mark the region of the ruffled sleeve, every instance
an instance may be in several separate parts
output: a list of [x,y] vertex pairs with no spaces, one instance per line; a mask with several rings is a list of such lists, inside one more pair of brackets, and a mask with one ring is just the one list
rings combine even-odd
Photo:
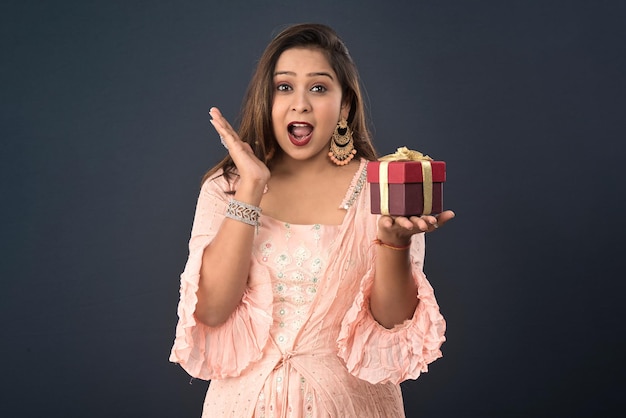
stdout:
[[362,279],[357,297],[344,318],[338,340],[339,355],[345,362],[349,371],[355,376],[374,384],[390,382],[397,384],[408,379],[415,379],[423,372],[428,372],[427,365],[442,356],[440,348],[445,340],[444,334],[446,325],[435,298],[433,289],[423,273],[422,268],[424,256],[424,234],[414,235],[411,250],[413,277],[418,286],[418,296],[419,302],[413,317],[391,329],[386,329],[374,319],[369,308],[369,302],[375,271],[372,267]]
[[249,285],[239,305],[228,320],[217,328],[209,327],[197,321],[194,316],[197,300],[197,293],[203,253],[216,234],[223,220],[229,197],[224,191],[229,187],[223,176],[218,175],[204,183],[199,195],[189,246],[189,256],[184,270],[181,275],[180,298],[178,308],[178,319],[175,338],[169,360],[180,365],[193,377],[206,380],[239,375],[249,364],[261,357],[263,348],[269,336],[269,331],[272,320],[268,312],[271,312],[272,293],[262,289],[264,285],[261,280],[258,285]]

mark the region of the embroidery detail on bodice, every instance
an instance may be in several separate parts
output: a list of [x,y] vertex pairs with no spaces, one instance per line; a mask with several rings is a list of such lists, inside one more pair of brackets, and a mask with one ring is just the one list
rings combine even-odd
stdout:
[[347,210],[353,205],[364,186],[366,182],[367,174],[367,160],[361,160],[360,175],[352,180],[351,184],[347,192],[343,202],[341,203],[340,208]]
[[261,243],[259,250],[262,259],[270,269],[275,270],[275,279],[272,287],[274,296],[273,313],[275,324],[272,334],[282,351],[290,347],[307,318],[310,306],[313,302],[318,290],[318,286],[324,266],[324,262],[319,243],[322,231],[322,226],[318,224],[312,225],[292,225],[288,223],[283,223],[283,234],[279,234],[277,239],[271,238]]
[[[326,266],[330,262],[328,253],[342,225],[314,225],[292,224],[271,218],[267,220],[273,233],[257,247],[262,262],[267,268],[272,279],[273,302],[272,307],[273,324],[270,329],[270,335],[283,356],[290,356],[301,331],[307,324],[315,304],[317,294],[324,290],[321,286],[326,286],[326,282],[322,279]],[[285,412],[289,417],[295,404],[305,417],[312,417],[315,413],[314,396],[306,379],[293,369],[281,362],[275,368],[271,380],[259,395],[255,410],[256,416],[267,418],[281,416]],[[363,158],[358,172],[354,175],[340,208],[347,210],[354,204],[364,186],[366,179],[366,162]],[[290,379],[298,379],[299,401],[293,400],[293,405],[275,401],[277,395],[279,399],[285,399]]]
[[[292,351],[300,332],[308,319],[318,291],[328,258],[329,244],[339,232],[340,225],[295,225],[270,219],[270,222],[277,227],[273,231],[279,231],[259,244],[258,253],[263,264],[267,266],[272,278],[273,306],[273,324],[270,330],[270,335],[283,355],[288,357]],[[314,397],[310,386],[305,378],[289,367],[283,367],[282,363],[275,370],[270,384],[259,395],[255,409],[257,416],[268,418],[280,416],[281,412],[294,413],[293,405],[275,403],[273,396],[267,396],[274,391],[283,399],[289,379],[298,379],[299,383],[298,388],[300,404],[305,417],[312,417],[315,412]]]

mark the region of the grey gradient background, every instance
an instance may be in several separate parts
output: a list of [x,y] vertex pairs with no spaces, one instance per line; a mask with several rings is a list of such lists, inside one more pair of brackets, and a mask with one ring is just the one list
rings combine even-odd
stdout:
[[187,244],[201,175],[224,155],[206,113],[215,104],[235,123],[245,87],[263,47],[285,24],[308,21],[331,24],[345,40],[361,72],[377,148],[383,155],[405,145],[447,161],[446,205],[459,215],[445,229],[428,237],[426,269],[449,325],[443,355],[424,376],[403,384],[408,417],[605,417],[626,407],[624,313],[624,117],[626,109],[626,1],[220,1],[1,1],[0,6],[0,186],[1,196],[0,317],[1,332],[0,417],[198,417],[207,383],[190,380],[180,367],[167,363],[176,321],[179,279],[187,254]]

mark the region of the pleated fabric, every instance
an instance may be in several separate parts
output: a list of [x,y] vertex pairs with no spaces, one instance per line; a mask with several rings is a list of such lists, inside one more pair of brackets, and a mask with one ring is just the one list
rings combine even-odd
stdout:
[[423,273],[424,234],[415,235],[412,240],[411,253],[413,276],[419,291],[419,303],[413,317],[391,329],[384,328],[374,320],[369,309],[369,297],[373,283],[376,248],[370,243],[376,236],[378,216],[370,214],[369,191],[366,181],[366,160],[362,161],[342,204],[346,212],[342,225],[294,225],[264,216],[254,242],[248,287],[240,304],[228,321],[219,327],[211,328],[196,321],[194,315],[202,253],[219,229],[230,197],[224,191],[230,187],[219,173],[203,185],[198,201],[189,247],[189,258],[182,274],[175,341],[170,356],[170,361],[180,364],[191,376],[211,381],[205,401],[203,417],[404,417],[400,382],[417,377],[428,370],[428,364],[442,356],[440,348],[444,341],[445,321],[440,313],[433,289]]

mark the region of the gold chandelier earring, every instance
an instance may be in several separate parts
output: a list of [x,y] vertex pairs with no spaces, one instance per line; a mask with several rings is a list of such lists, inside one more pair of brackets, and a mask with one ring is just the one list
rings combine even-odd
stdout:
[[345,118],[342,118],[338,123],[332,136],[330,143],[330,150],[328,154],[332,162],[339,166],[342,166],[347,164],[353,159],[357,152],[354,148],[354,142],[352,136],[352,132]]

